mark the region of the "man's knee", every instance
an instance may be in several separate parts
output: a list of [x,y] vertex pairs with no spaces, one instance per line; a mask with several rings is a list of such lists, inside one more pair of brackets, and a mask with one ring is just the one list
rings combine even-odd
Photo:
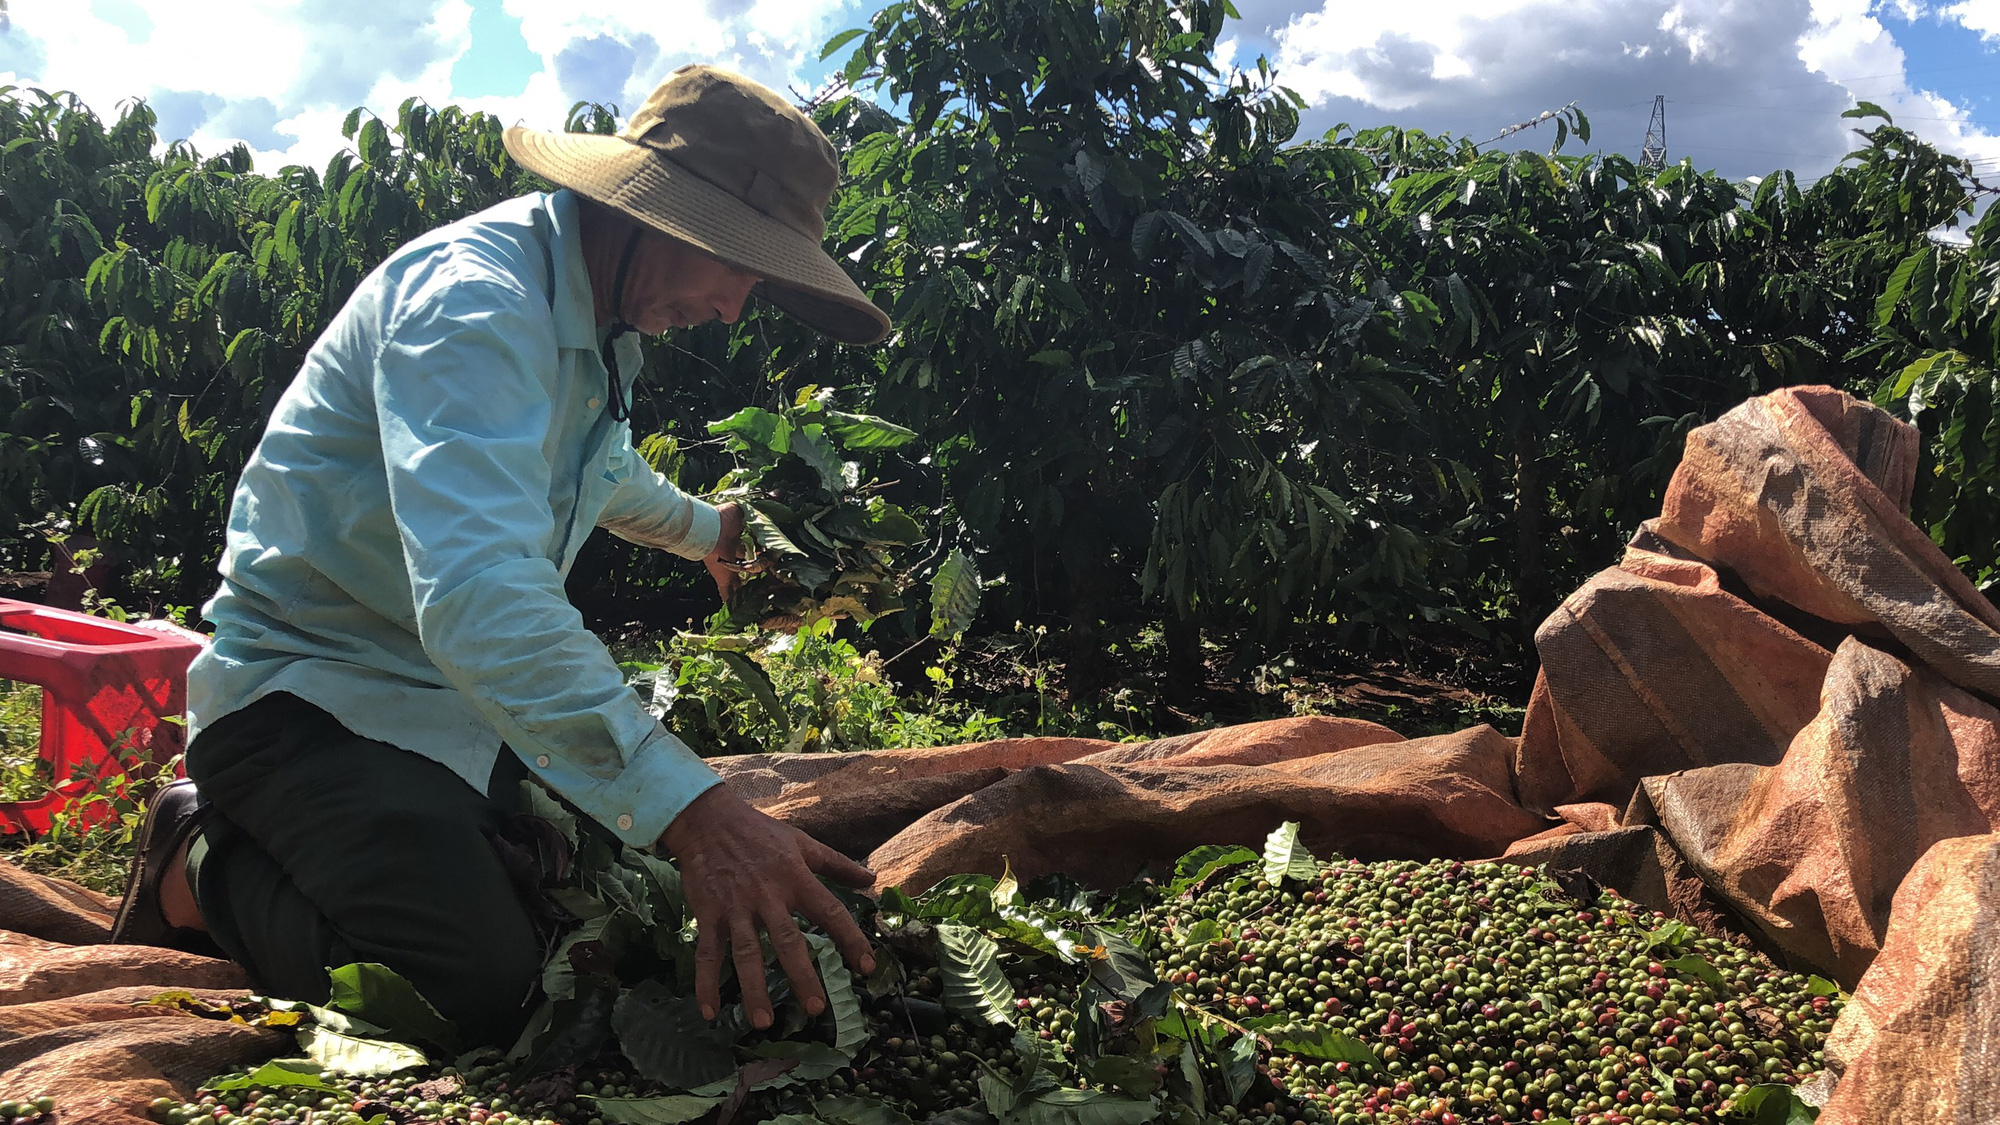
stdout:
[[539,983],[543,966],[543,949],[527,919],[516,912],[513,917],[492,919],[488,925],[472,927],[457,944],[457,952],[423,958],[426,963],[405,974],[446,1019],[450,1020],[469,1044],[508,1045],[522,1028],[530,1007],[539,997]]

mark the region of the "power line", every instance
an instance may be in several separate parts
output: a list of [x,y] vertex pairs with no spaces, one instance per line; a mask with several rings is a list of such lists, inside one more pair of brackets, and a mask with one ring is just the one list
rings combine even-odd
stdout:
[[1519,132],[1538,127],[1542,122],[1561,118],[1565,114],[1574,109],[1576,102],[1572,101],[1560,110],[1546,110],[1537,116],[1504,128],[1495,136],[1480,144],[1484,145],[1491,144]]
[[[1695,99],[1674,98],[1674,104],[1773,112],[1802,113],[1814,116],[1833,113],[1844,113],[1850,106],[1837,111],[1831,109],[1784,106],[1768,106]],[[1911,114],[1895,113],[1894,120],[1936,121],[1966,124],[1979,124],[1969,115],[1962,118],[1954,117],[1922,116]]]
[[1902,78],[1906,80],[1913,75],[1972,69],[1990,70],[1992,63],[1972,63],[1932,67],[1926,67],[1913,70],[1906,68],[1902,71],[1882,74],[1841,78],[1825,75],[1817,79],[1795,83],[1779,84],[1747,88],[1741,92],[1756,92],[1764,90],[1792,89],[1829,83],[1845,86],[1857,82],[1888,78]]
[[[1822,152],[1815,153],[1786,150],[1705,144],[1693,144],[1683,143],[1678,146],[1685,149],[1732,152],[1778,157],[1788,156],[1815,159],[1824,159],[1833,154]],[[1974,174],[1996,171],[2000,171],[2000,158],[1982,158],[1960,157],[1965,160]],[[1863,149],[1850,149],[1833,158],[1841,159]]]
[[1755,148],[1747,148],[1705,144],[1681,144],[1681,148],[1714,151],[1736,152],[1775,156],[1790,156],[1810,158],[1823,158],[1830,154],[1823,152],[1804,152]]

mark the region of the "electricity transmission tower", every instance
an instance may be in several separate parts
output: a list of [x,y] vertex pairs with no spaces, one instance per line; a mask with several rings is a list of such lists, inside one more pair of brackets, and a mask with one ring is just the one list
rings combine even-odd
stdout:
[[1657,171],[1664,168],[1666,160],[1666,116],[1664,95],[1657,95],[1654,102],[1651,117],[1639,161],[1641,169]]

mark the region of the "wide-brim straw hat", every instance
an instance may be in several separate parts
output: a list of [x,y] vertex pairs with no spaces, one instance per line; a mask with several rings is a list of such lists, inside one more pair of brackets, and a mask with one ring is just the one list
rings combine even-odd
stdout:
[[887,335],[891,322],[823,249],[826,209],[838,181],[839,167],[832,146],[811,119],[768,88],[743,77],[709,66],[688,66],[669,76],[616,136],[546,132],[515,125],[504,132],[505,148],[525,167],[551,181],[623,213],[762,279],[758,293],[815,330],[847,344],[872,344]]

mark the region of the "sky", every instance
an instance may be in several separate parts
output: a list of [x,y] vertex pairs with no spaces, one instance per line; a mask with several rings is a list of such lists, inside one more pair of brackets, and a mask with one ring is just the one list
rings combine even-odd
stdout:
[[[1566,150],[1639,152],[1657,95],[1665,95],[1668,155],[1740,179],[1788,167],[1807,180],[1828,171],[1856,141],[1839,113],[1865,99],[1930,141],[1975,161],[1977,172],[2000,184],[2000,0],[1413,0],[1385,5],[1339,0],[1235,0],[1243,17],[1227,29],[1223,58],[1245,68],[1268,55],[1283,82],[1310,101],[1300,135],[1315,136],[1332,126],[1398,124],[1485,141],[1513,125],[1574,102],[1592,120],[1592,142]],[[298,161],[318,166],[343,145],[339,122],[357,104],[388,114],[408,95],[493,112],[505,121],[558,129],[570,104],[585,99],[631,107],[678,65],[713,62],[800,95],[815,89],[841,57],[821,64],[818,47],[837,31],[864,24],[881,0],[674,0],[667,4],[564,0],[0,0],[0,82],[71,91],[107,117],[134,96],[155,107],[163,139],[189,139],[205,153],[242,141],[266,170]],[[1504,144],[1547,145],[1546,126],[1513,134]]]

